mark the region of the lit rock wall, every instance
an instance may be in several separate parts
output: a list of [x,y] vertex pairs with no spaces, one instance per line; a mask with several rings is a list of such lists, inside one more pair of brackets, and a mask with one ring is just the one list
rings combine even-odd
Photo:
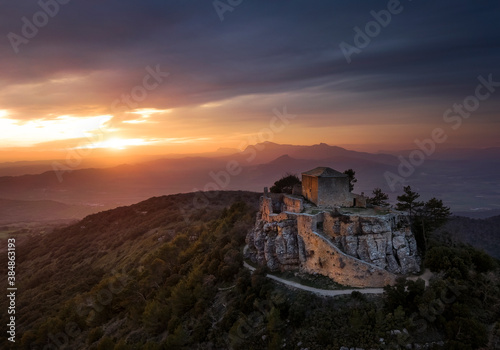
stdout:
[[324,213],[323,231],[325,235],[331,238],[338,248],[347,254],[396,274],[419,273],[421,260],[418,252],[415,238],[410,228],[410,223],[407,215],[397,214],[391,214],[376,216],[361,216]]
[[340,284],[357,287],[379,287],[394,283],[398,274],[405,274],[419,271],[420,259],[417,252],[415,239],[410,229],[407,217],[403,215],[393,214],[382,216],[351,216],[328,212],[324,212],[314,215],[288,212],[272,213],[272,199],[263,197],[254,229],[248,233],[245,256],[260,265],[266,265],[272,270],[297,270],[313,274],[321,274],[329,277]]

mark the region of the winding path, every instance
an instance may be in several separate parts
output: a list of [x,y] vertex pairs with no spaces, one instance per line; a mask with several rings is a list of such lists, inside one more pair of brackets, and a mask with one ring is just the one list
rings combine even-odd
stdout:
[[[288,286],[314,293],[321,296],[334,296],[350,294],[354,291],[357,291],[364,294],[383,294],[383,288],[374,288],[354,289],[332,290],[320,289],[304,285],[284,279],[268,274],[267,273],[266,277]],[[251,271],[256,269],[247,263],[245,261],[243,265]]]
[[[304,285],[284,279],[268,274],[267,273],[266,277],[283,284],[291,287],[310,292],[320,296],[336,296],[350,294],[355,291],[357,291],[363,294],[383,294],[384,291],[383,288],[364,288],[354,289],[332,290],[320,289]],[[409,277],[408,279],[416,281],[419,277],[425,281],[425,285],[428,286],[429,284],[429,280],[432,274],[428,269],[420,276]],[[256,269],[247,263],[245,261],[244,266],[252,272]]]

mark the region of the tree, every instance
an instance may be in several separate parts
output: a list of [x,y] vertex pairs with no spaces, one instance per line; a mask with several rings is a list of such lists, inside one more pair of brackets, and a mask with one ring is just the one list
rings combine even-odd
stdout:
[[443,205],[443,201],[433,198],[425,203],[421,211],[421,214],[424,218],[429,228],[433,230],[443,225],[448,219],[451,213],[450,208]]
[[404,186],[404,194],[397,197],[398,202],[395,209],[402,211],[407,211],[411,218],[415,213],[415,211],[423,206],[423,202],[416,201],[420,196],[419,194],[411,190],[411,186]]
[[349,170],[345,170],[344,173],[345,174],[349,177],[349,191],[351,191],[352,192],[354,188],[354,184],[358,181],[357,180],[355,177],[355,171],[352,169],[347,169]]
[[427,246],[427,239],[430,233],[443,225],[448,219],[451,213],[449,207],[444,206],[443,201],[433,198],[423,204],[422,202],[420,207],[415,209],[414,222],[414,227],[416,231],[421,233],[420,237],[417,237],[417,242],[420,238],[420,246],[425,253]]
[[387,201],[389,198],[388,194],[384,193],[380,188],[375,188],[372,193],[373,193],[373,197],[369,198],[369,201],[372,205],[377,206],[387,206],[389,203]]
[[270,189],[270,192],[275,193],[286,193],[291,194],[295,185],[299,185],[301,184],[301,180],[294,174],[290,174],[286,173],[281,179],[277,180],[274,184]]

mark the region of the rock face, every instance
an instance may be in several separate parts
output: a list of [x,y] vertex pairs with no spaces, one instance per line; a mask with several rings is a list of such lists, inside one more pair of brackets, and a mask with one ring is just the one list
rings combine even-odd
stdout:
[[247,242],[248,246],[247,255],[253,261],[262,265],[266,265],[272,270],[290,270],[299,268],[301,258],[305,260],[304,246],[301,237],[297,235],[297,221],[292,219],[286,219],[280,222],[266,222],[258,217],[254,230],[249,233],[247,237]]
[[420,259],[415,238],[410,229],[410,223],[407,215],[395,214],[389,214],[381,216],[359,216],[325,213],[323,226],[326,235],[334,239],[335,244],[346,254],[375,265],[395,274],[401,274],[416,273],[420,271]]
[[312,273],[319,273],[330,277],[340,283],[357,287],[380,286],[393,283],[398,275],[420,272],[420,259],[415,238],[410,229],[408,217],[397,212],[381,216],[342,215],[335,211],[317,211],[313,214],[290,212],[272,213],[273,204],[271,198],[263,197],[254,229],[247,234],[246,257],[261,265],[266,265],[272,270],[296,270]]

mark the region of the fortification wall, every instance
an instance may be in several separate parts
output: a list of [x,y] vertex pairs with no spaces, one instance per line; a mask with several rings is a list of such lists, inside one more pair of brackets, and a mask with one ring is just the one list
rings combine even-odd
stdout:
[[329,277],[338,283],[345,285],[357,287],[381,287],[388,284],[393,284],[397,276],[375,265],[360,260],[346,254],[339,249],[325,237],[311,228],[317,226],[317,217],[303,214],[297,217],[297,222],[298,234],[303,241],[306,259],[301,261],[300,270],[310,273],[318,273]]
[[286,194],[283,198],[283,210],[289,212],[298,213],[302,212],[303,208],[303,200],[299,198],[292,197]]

